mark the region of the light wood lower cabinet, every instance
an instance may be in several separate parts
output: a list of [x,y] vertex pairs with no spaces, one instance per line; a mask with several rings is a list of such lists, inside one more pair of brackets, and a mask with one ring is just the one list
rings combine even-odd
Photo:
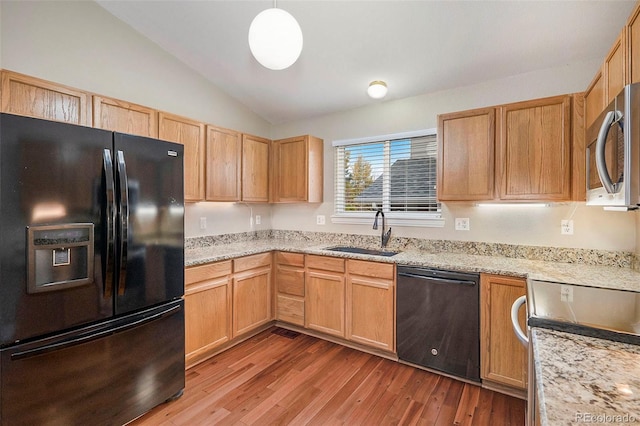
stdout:
[[252,330],[272,320],[271,309],[271,253],[264,253],[245,257],[234,260],[233,291],[233,333],[234,337]]
[[276,299],[276,319],[285,322],[304,327],[305,319],[305,255],[298,253],[276,252],[275,257],[275,280],[277,292]]
[[347,260],[347,269],[346,322],[347,339],[356,342],[395,353],[395,265],[355,260]]
[[311,255],[307,255],[306,260],[307,265],[306,282],[305,321],[305,327],[338,337],[345,337],[345,259]]
[[231,288],[231,260],[189,268],[185,269],[185,342],[186,364],[189,366],[203,358],[214,348],[230,340],[232,336],[231,331],[231,313],[232,309]]
[[[482,274],[481,279],[481,377],[485,384],[489,381],[521,390],[527,389],[527,350],[516,337],[512,327],[510,313],[513,302],[519,297],[526,294],[526,280],[519,278]],[[520,313],[520,326],[526,331],[526,323],[524,308]]]

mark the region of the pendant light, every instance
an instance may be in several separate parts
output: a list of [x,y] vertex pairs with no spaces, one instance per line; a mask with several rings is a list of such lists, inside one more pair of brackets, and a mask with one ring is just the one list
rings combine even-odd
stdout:
[[274,7],[260,12],[253,20],[249,28],[248,39],[251,52],[258,62],[268,69],[279,70],[285,69],[294,64],[300,55],[303,45],[303,38],[301,29],[295,18],[289,13],[276,7],[276,1],[274,0]]

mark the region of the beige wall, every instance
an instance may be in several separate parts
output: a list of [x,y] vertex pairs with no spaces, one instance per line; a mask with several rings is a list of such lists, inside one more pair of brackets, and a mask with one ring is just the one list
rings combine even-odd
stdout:
[[[371,106],[335,114],[273,127],[158,47],[92,2],[31,2],[3,0],[0,4],[0,67],[190,117],[206,122],[255,134],[275,138],[310,133],[325,139],[325,203],[314,205],[286,205],[280,206],[215,203],[189,204],[186,209],[185,228],[187,236],[208,235],[274,228],[364,234],[375,234],[370,225],[331,225],[330,216],[333,212],[333,159],[332,140],[385,134],[436,127],[436,114],[584,90],[598,67],[599,61],[568,65],[558,69],[542,70],[501,80],[395,101],[372,101]],[[589,208],[580,203],[559,205],[536,211],[481,210],[471,205],[444,205],[443,212],[446,223],[444,228],[394,228],[393,235],[434,238],[636,251],[640,254],[640,213],[605,212],[598,208]],[[575,235],[560,236],[560,220],[569,216],[574,207]],[[453,231],[453,217],[470,217],[471,232]],[[315,226],[315,214],[327,215],[327,226]],[[262,216],[260,225],[251,222],[251,214]],[[203,216],[207,222],[207,229],[200,229],[200,220]]]

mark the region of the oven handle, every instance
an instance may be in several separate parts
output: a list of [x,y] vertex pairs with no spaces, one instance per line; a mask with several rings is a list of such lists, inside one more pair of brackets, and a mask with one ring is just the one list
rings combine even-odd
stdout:
[[600,181],[607,192],[611,194],[619,192],[620,188],[618,183],[613,183],[608,171],[607,168],[605,156],[605,149],[606,141],[610,128],[615,124],[620,122],[622,118],[622,113],[616,110],[614,111],[610,111],[606,114],[598,134],[596,145],[596,166]]
[[521,328],[518,319],[518,314],[519,310],[526,302],[526,296],[523,295],[516,299],[512,305],[511,310],[511,320],[513,328],[517,338],[521,341],[523,345],[528,346],[529,340],[527,336]]

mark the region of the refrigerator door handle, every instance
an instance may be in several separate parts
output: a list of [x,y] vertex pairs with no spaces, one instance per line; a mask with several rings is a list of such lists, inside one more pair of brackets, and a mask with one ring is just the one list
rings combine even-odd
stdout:
[[112,328],[108,328],[99,332],[80,336],[67,340],[15,353],[11,354],[11,359],[16,360],[28,358],[59,350],[64,349],[82,344],[101,338],[107,335],[115,334],[127,331],[173,315],[177,313],[181,310],[181,306],[173,306],[165,310],[154,314],[148,317],[144,318]]
[[119,274],[117,291],[119,296],[125,294],[126,277],[127,251],[129,224],[129,205],[128,182],[126,168],[126,164],[123,151],[117,150],[117,170],[119,189],[119,213],[120,211],[119,222],[120,245],[119,254]]
[[114,188],[113,163],[111,157],[111,151],[108,149],[103,149],[103,169],[105,180],[105,188],[106,204],[105,208],[106,224],[106,237],[104,243],[104,247],[102,259],[103,263],[104,297],[109,298],[112,296],[113,288],[114,252],[114,246],[116,235],[115,223],[116,219],[116,210]]

